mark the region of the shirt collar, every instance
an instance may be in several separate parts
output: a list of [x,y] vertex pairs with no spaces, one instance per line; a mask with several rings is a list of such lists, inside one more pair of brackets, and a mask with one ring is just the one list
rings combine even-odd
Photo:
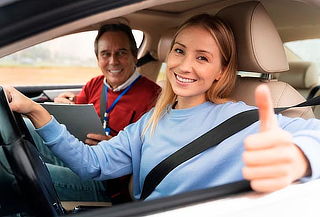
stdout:
[[111,86],[106,82],[106,78],[104,78],[104,84],[110,89],[115,92],[121,91],[122,90],[129,86],[136,78],[140,76],[140,73],[136,71],[129,77],[129,79],[127,80],[122,84],[117,87],[118,88],[112,89]]

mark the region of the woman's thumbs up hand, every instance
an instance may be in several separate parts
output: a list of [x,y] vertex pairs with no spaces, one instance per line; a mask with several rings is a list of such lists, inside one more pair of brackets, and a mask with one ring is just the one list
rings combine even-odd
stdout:
[[287,186],[296,180],[306,175],[309,167],[309,163],[301,150],[293,143],[292,136],[287,132],[279,128],[273,107],[270,92],[266,85],[260,85],[256,90],[255,96],[256,104],[259,110],[260,131],[256,134],[247,137],[244,142],[244,146],[245,150],[243,154],[243,160],[245,165],[243,169],[243,177],[251,181],[251,186],[255,191],[262,192],[271,192],[283,188]]

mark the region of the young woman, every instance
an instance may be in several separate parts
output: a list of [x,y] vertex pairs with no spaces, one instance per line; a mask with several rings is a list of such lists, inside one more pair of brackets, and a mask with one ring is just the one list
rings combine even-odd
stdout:
[[[227,98],[233,89],[236,77],[236,51],[232,30],[216,17],[205,15],[199,15],[190,19],[180,27],[174,38],[171,50],[167,58],[167,81],[159,99],[154,109],[147,113],[138,121],[128,126],[115,137],[110,140],[101,142],[96,146],[88,146],[77,140],[44,109],[12,88],[7,88],[11,107],[15,111],[26,114],[31,120],[50,149],[69,167],[82,178],[100,180],[113,178],[133,173],[134,183],[134,197],[139,198],[146,175],[161,161],[193,140],[237,113],[255,108],[242,102],[233,102]],[[309,180],[320,177],[320,121],[315,119],[305,120],[297,118],[289,118],[279,115],[274,115],[268,89],[264,86],[260,86],[256,91],[256,98],[260,116],[260,121],[226,139],[217,146],[202,153],[183,163],[166,176],[147,199],[157,198],[197,189],[201,189],[244,179],[250,180],[252,188],[257,191],[268,192],[282,188],[299,179]]]

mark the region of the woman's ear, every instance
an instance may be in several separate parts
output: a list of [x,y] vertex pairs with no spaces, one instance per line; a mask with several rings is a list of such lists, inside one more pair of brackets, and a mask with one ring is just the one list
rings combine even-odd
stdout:
[[220,71],[218,73],[215,80],[217,81],[220,80],[221,77],[225,71],[225,67],[222,67]]

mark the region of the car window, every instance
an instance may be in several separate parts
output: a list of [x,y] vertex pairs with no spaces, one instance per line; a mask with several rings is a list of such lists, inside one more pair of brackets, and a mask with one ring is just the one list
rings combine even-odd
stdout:
[[[307,40],[303,40],[288,42],[284,43],[284,46],[287,48],[300,59],[300,60],[313,62],[318,65],[319,69],[320,67],[320,39],[309,39]],[[318,71],[320,77],[320,70],[319,72]]]
[[[1,78],[0,85],[11,85],[15,86],[24,85],[54,85],[77,84],[84,84],[93,77],[102,74],[97,66],[96,58],[94,52],[94,47],[93,43],[97,33],[97,31],[89,31],[87,32],[77,33],[57,38],[28,48],[4,57],[0,59],[0,74]],[[143,32],[139,30],[132,30],[139,48],[143,40]]]
[[142,31],[138,30],[132,30],[134,36],[136,41],[137,46],[139,49],[143,41],[144,35],[144,33]]

